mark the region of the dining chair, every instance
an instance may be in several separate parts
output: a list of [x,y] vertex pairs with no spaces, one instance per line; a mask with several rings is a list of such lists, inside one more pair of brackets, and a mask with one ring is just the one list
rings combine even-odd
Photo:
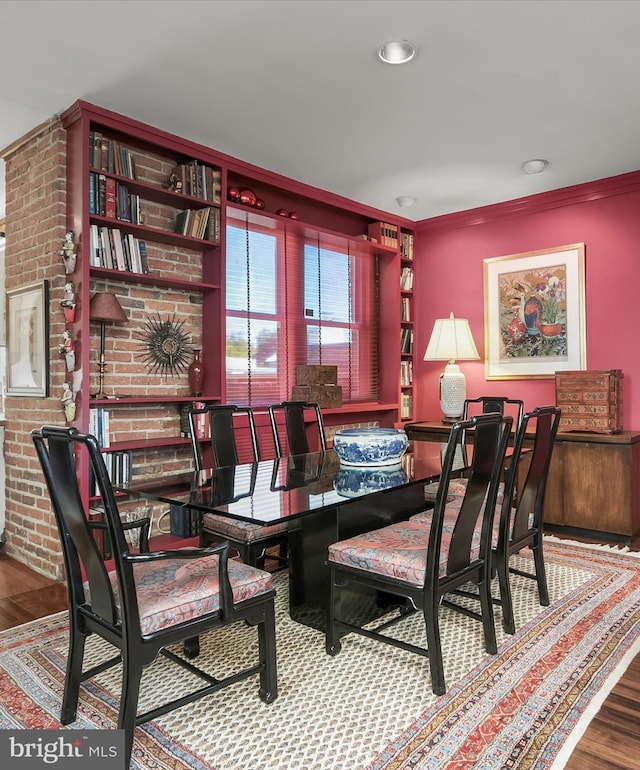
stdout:
[[[524,404],[523,400],[499,396],[483,396],[471,399],[464,400],[462,420],[467,420],[475,414],[482,414],[494,412],[501,414],[509,414],[513,417],[514,431],[517,431],[522,421],[524,410]],[[463,476],[452,481],[449,488],[449,501],[464,494],[467,481]],[[431,503],[435,501],[439,482],[436,481],[425,486],[425,501]],[[466,467],[467,451],[466,437],[463,437],[461,448],[463,463]],[[500,483],[498,490],[498,502],[501,502],[504,491],[504,484]]]
[[[497,496],[492,539],[492,570],[498,575],[499,597],[493,597],[493,602],[502,607],[502,621],[505,632],[511,634],[515,633],[515,623],[510,579],[509,574],[515,574],[536,581],[540,606],[549,606],[549,596],[543,552],[543,527],[546,484],[561,413],[561,409],[552,405],[539,407],[523,415],[514,440],[513,452],[508,460],[504,483],[500,485],[505,493]],[[533,552],[534,572],[526,571],[510,566],[511,557],[528,547]],[[412,521],[429,522],[433,514],[428,510],[411,516]],[[478,594],[464,589],[458,589],[456,593],[469,598],[479,599]],[[447,501],[448,510],[460,504],[461,496],[457,495]],[[533,441],[533,449],[528,447]]]
[[[327,653],[334,656],[341,651],[341,636],[351,631],[429,658],[433,693],[443,695],[446,689],[439,628],[439,608],[444,595],[469,582],[476,584],[481,601],[480,613],[465,608],[464,613],[482,621],[486,653],[496,654],[497,646],[490,589],[491,571],[491,540],[497,488],[512,424],[512,417],[491,412],[452,425],[441,470],[441,481],[431,519],[427,522],[403,521],[329,545],[327,565],[329,569],[330,595],[325,639]],[[362,627],[341,618],[341,601],[343,590],[355,587],[378,591],[404,600],[392,618],[384,620],[376,627]],[[475,446],[467,487],[459,505],[447,510],[447,494],[460,441],[468,428],[475,431]],[[425,621],[427,648],[381,633],[408,615],[421,610]]]
[[[515,623],[509,574],[515,574],[536,581],[540,606],[549,606],[549,595],[544,562],[543,543],[543,527],[545,494],[550,465],[561,415],[561,409],[552,405],[539,407],[524,415],[515,438],[514,449],[505,482],[505,493],[494,527],[494,562],[498,576],[504,629],[509,634],[515,633]],[[510,566],[510,559],[525,548],[530,548],[533,555],[534,565],[533,573]],[[533,449],[528,448],[533,433]],[[517,495],[513,494],[517,486]]]
[[[322,451],[326,450],[327,446],[323,420],[320,408],[317,403],[300,401],[285,401],[278,404],[270,405],[268,409],[277,458],[282,458],[285,454],[292,455],[306,454],[318,448]],[[317,444],[311,449],[305,416],[312,412],[316,430]],[[282,415],[283,419],[278,421],[278,415]],[[287,448],[286,453],[284,449],[285,444]]]
[[[200,473],[206,466],[203,458],[202,445],[210,443],[213,462],[217,469],[239,465],[237,421],[247,428],[249,440],[247,449],[250,453],[250,462],[257,463],[260,457],[255,420],[252,408],[226,404],[208,404],[203,407],[190,407],[188,416],[195,469]],[[279,566],[287,565],[288,531],[286,522],[280,522],[269,526],[233,519],[222,514],[207,512],[202,515],[200,527],[200,542],[202,546],[220,540],[227,540],[245,563],[264,569],[266,558],[274,559]],[[266,552],[277,547],[277,555]],[[233,494],[227,501],[232,502]]]
[[[228,558],[229,546],[226,542],[212,547],[136,553],[129,549],[111,483],[96,437],[71,428],[45,426],[30,433],[45,477],[61,543],[68,590],[69,642],[60,720],[63,725],[75,722],[81,683],[122,662],[123,668],[117,727],[125,732],[125,767],[129,767],[135,727],[248,677],[259,675],[259,697],[268,704],[277,698],[274,592],[271,574]],[[234,674],[225,669],[218,678],[186,659],[199,653],[199,636],[240,620],[257,627],[257,661]],[[173,698],[145,712],[138,713],[139,692],[144,670],[161,655],[204,681],[204,685]],[[76,459],[86,460],[95,477],[103,519],[111,543],[112,561],[106,562],[93,537],[93,522],[87,518],[76,470]],[[85,641],[93,633],[115,647],[116,655],[84,670]],[[166,648],[184,643],[184,655]],[[247,655],[256,648],[249,642]],[[166,693],[173,692],[167,681]]]

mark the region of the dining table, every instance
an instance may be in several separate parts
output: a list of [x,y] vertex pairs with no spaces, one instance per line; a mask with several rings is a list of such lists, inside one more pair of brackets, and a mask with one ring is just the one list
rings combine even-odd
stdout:
[[[342,464],[333,449],[231,466],[138,478],[134,471],[128,483],[114,483],[114,490],[125,495],[202,513],[209,512],[266,526],[286,521],[289,537],[289,612],[293,620],[323,631],[330,588],[326,563],[328,545],[332,543],[405,519],[431,506],[425,501],[424,486],[439,478],[447,442],[417,440],[410,443],[400,462],[393,465],[350,466]],[[386,598],[377,594],[368,597],[358,596],[353,598],[353,612],[361,619],[364,615],[373,618],[386,611]],[[461,454],[458,470],[464,469],[464,459]]]

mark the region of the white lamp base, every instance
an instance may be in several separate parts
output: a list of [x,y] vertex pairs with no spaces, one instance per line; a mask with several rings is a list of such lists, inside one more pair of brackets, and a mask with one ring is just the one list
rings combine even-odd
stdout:
[[463,412],[465,397],[466,399],[466,387],[465,376],[460,370],[458,365],[454,363],[449,363],[440,377],[440,405],[446,421],[454,421],[460,418]]

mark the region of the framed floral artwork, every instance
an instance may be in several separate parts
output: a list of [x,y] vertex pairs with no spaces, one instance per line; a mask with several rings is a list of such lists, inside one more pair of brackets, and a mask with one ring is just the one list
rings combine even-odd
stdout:
[[486,259],[484,263],[485,335],[486,378],[490,380],[508,379],[551,378],[557,371],[586,369],[584,291],[584,243]]
[[37,284],[6,292],[7,374],[7,395],[18,396],[47,397],[48,392],[49,346],[48,319],[48,283],[46,280]]

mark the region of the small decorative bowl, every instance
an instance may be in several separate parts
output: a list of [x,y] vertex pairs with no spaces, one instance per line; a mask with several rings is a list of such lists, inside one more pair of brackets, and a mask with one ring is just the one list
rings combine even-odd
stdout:
[[404,484],[407,480],[407,475],[400,463],[394,465],[371,467],[342,466],[337,472],[334,478],[334,486],[339,495],[345,497],[355,497]]
[[386,428],[353,428],[335,431],[333,446],[340,460],[341,464],[355,466],[382,466],[398,464],[408,445],[408,439],[406,434],[402,429]]

